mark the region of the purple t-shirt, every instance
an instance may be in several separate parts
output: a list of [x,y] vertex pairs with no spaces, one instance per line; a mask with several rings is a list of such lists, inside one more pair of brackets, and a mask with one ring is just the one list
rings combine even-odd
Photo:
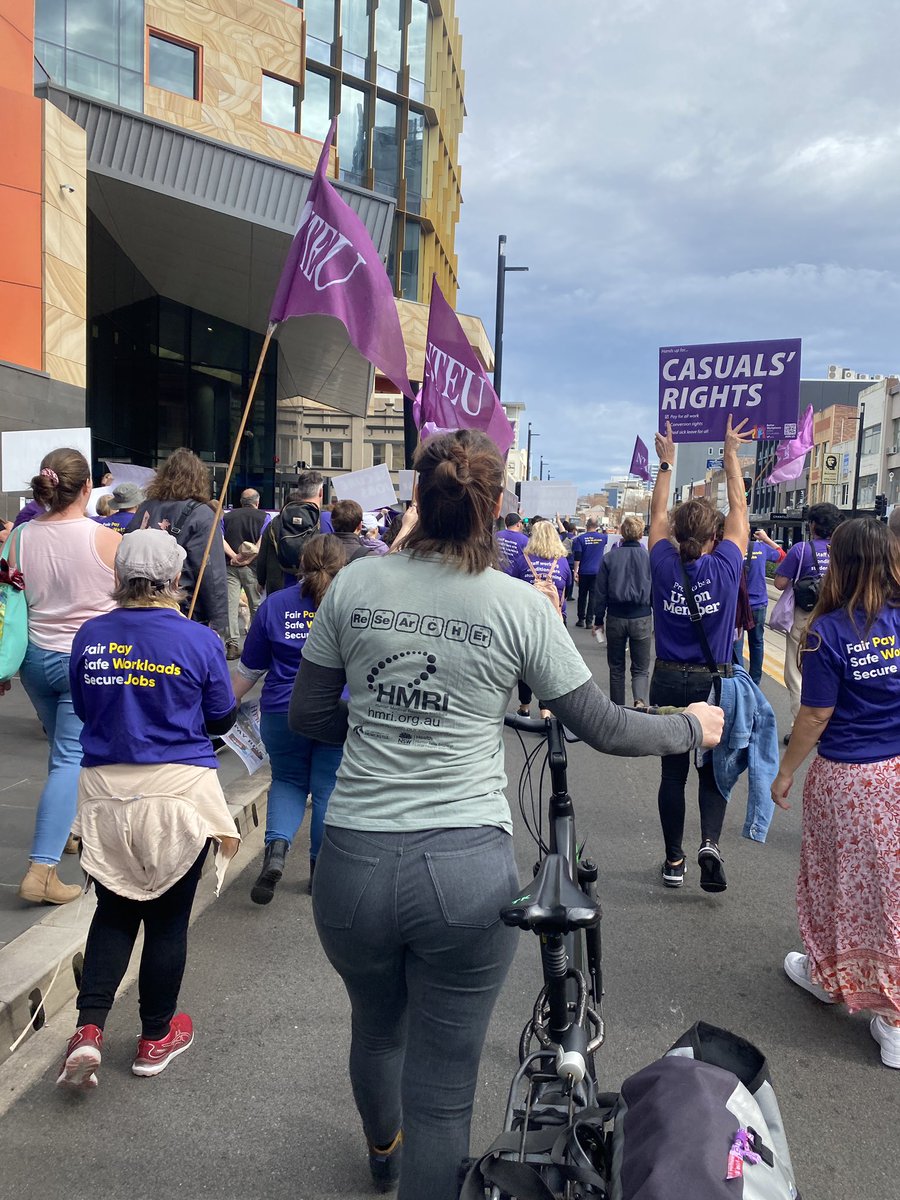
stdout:
[[[779,565],[777,575],[787,577],[793,583],[796,578],[815,573],[810,546],[814,547],[819,570],[823,575],[828,568],[830,556],[830,541],[816,540],[810,543],[800,542],[793,545],[787,553],[785,558]],[[802,566],[798,574],[801,553],[803,555]]]
[[222,643],[215,631],[185,618],[179,611],[166,608],[121,608],[86,621],[74,637],[70,661],[70,683],[74,712],[85,723],[80,735],[84,767],[114,764],[173,763],[216,768],[218,763],[204,722],[223,718],[234,709],[235,701]]
[[591,531],[577,536],[573,541],[572,546],[574,559],[579,565],[579,574],[585,576],[598,575],[603,557],[609,538],[609,534]]
[[858,614],[855,628],[845,610],[831,611],[811,623],[807,651],[802,654],[802,706],[835,709],[821,740],[817,751],[824,758],[842,762],[873,762],[900,755],[900,721],[896,718],[900,701],[900,609],[887,607],[877,618],[868,634],[860,633],[865,625],[864,614]]
[[[745,557],[732,541],[722,541],[711,554],[704,555],[685,566],[711,650],[717,664],[730,662],[733,645],[739,582]],[[683,587],[683,579],[678,551],[671,542],[662,539],[650,552],[656,655],[658,659],[687,663],[705,663],[705,657],[691,619]]]
[[[566,614],[565,592],[572,579],[572,571],[565,557],[553,560],[544,557],[528,555],[542,579],[550,579],[556,588],[561,603],[563,618]],[[525,560],[524,555],[520,556],[510,572],[513,577],[521,579],[530,584],[534,583],[536,575]]]
[[302,594],[300,583],[295,582],[291,585],[274,592],[263,601],[255,615],[247,635],[241,657],[242,664],[249,669],[267,671],[260,699],[260,709],[264,712],[284,712],[288,710],[293,685],[299,670],[303,651],[317,608],[311,597]]
[[501,569],[508,574],[513,574],[521,554],[529,539],[525,533],[509,530],[499,532],[494,535],[498,546],[501,560]]
[[756,540],[751,540],[749,564],[747,568],[747,581],[749,601],[752,608],[758,608],[768,605],[765,565],[768,562],[777,562],[780,558],[780,551]]

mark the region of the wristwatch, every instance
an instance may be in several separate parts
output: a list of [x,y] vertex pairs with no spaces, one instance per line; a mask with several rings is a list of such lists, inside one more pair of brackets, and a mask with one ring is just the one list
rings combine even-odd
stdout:
[[662,461],[659,464],[659,471],[667,472],[671,470],[671,466],[668,462]]

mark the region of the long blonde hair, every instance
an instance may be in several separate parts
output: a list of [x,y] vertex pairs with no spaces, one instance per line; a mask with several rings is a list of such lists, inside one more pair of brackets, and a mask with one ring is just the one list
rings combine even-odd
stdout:
[[549,559],[566,558],[566,553],[560,538],[556,530],[548,520],[540,520],[532,525],[528,542],[524,552],[531,556]]

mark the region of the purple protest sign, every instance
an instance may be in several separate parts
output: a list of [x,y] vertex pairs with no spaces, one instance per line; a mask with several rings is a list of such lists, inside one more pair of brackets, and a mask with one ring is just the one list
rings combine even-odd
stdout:
[[423,433],[429,423],[440,430],[469,428],[479,430],[491,438],[504,457],[514,441],[514,431],[453,310],[444,298],[435,278],[433,282],[426,343],[424,378],[418,401],[417,420]]
[[652,479],[649,468],[649,456],[647,447],[638,436],[636,440],[630,467],[630,474],[635,475],[649,483]]
[[748,418],[748,427],[756,439],[789,439],[797,436],[800,375],[800,339],[781,339],[768,341],[679,346],[660,349],[659,408],[659,428],[664,430],[666,421],[671,422],[675,442],[722,441],[729,412],[735,425]]
[[343,322],[353,346],[411,399],[415,396],[407,376],[407,356],[391,283],[363,222],[341,198],[325,175],[336,124],[333,120],[318,163],[311,188],[275,294],[269,319],[274,324],[291,317],[319,314],[332,316]]

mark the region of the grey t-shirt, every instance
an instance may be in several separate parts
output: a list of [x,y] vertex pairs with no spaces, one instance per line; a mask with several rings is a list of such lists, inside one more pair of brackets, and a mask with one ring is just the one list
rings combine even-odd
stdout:
[[495,825],[511,832],[512,824],[506,798],[502,724],[512,688],[521,677],[547,702],[576,689],[592,677],[550,601],[528,584],[491,569],[473,576],[434,559],[412,558],[402,552],[381,558],[362,559],[337,574],[319,609],[304,650],[305,659],[324,667],[345,669],[349,692],[349,732],[326,819],[332,825],[361,829],[404,830]]

